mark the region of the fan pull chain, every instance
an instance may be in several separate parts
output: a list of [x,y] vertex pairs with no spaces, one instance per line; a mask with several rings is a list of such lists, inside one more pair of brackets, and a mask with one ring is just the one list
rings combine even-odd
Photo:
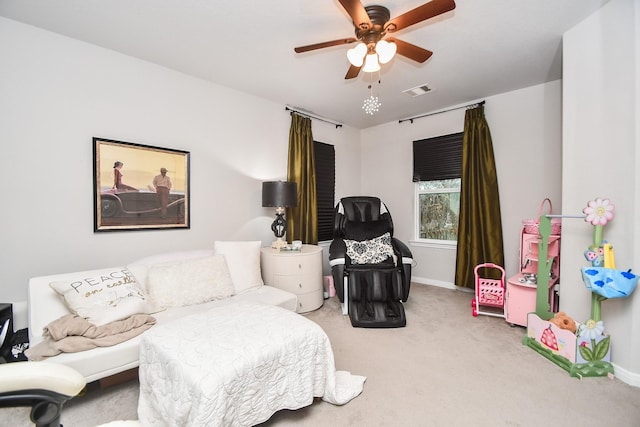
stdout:
[[[366,114],[373,115],[378,112],[381,105],[378,97],[373,95],[373,73],[370,73],[370,82],[368,88],[370,92],[370,96],[364,100],[362,108]],[[381,83],[379,70],[378,72],[378,84]]]

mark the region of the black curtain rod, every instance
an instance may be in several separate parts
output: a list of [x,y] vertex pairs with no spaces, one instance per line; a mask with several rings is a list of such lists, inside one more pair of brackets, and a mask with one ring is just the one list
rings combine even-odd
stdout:
[[343,126],[343,124],[341,123],[336,122],[326,118],[309,113],[298,110],[292,107],[286,106],[285,105],[285,110],[288,111],[294,112],[298,114],[306,117],[315,119],[328,123],[335,125],[336,129]]
[[403,119],[399,120],[399,124],[406,121],[410,121],[412,124],[415,119],[417,119],[422,118],[438,114],[455,110],[464,108],[475,107],[479,106],[484,105],[486,101],[482,99],[482,101],[463,106],[451,108],[449,109],[435,112],[413,117],[411,118]]

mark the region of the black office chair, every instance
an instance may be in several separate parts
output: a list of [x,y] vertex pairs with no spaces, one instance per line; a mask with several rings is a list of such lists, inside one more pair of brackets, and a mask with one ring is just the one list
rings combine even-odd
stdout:
[[31,407],[30,419],[38,427],[59,427],[62,408],[65,402],[75,396],[83,390],[86,384],[85,378],[73,368],[61,364],[45,362],[17,362],[0,364],[0,407],[20,407],[27,406]]
[[334,238],[330,246],[329,257],[336,292],[343,308],[343,314],[348,314],[353,327],[383,328],[400,327],[406,326],[406,319],[403,303],[408,299],[411,279],[412,253],[404,243],[393,237],[393,224],[391,216],[385,204],[377,197],[360,196],[342,198],[335,209]]

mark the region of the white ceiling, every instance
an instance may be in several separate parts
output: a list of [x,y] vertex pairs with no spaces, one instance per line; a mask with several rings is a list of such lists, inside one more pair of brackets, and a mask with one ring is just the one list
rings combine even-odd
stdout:
[[[280,103],[294,106],[360,129],[479,100],[485,97],[558,79],[561,75],[561,35],[610,0],[457,0],[455,10],[397,32],[393,36],[435,52],[423,65],[397,55],[378,75],[361,72],[357,79],[344,80],[349,65],[346,56],[348,44],[300,54],[294,53],[294,47],[354,36],[353,24],[338,0],[0,0],[0,15],[158,64],[172,69]],[[380,4],[390,9],[392,18],[423,4],[427,0],[374,0],[363,5]],[[368,97],[370,81],[382,105],[379,112],[371,116],[362,111],[363,100]],[[424,84],[430,85],[432,92],[413,98],[401,91]]]

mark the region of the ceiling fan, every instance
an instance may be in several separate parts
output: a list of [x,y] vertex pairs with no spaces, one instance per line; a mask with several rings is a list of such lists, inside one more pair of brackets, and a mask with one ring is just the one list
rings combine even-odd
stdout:
[[391,37],[384,37],[390,34],[449,11],[456,7],[454,0],[433,0],[409,11],[395,18],[390,19],[390,12],[386,7],[377,5],[363,6],[360,0],[338,0],[353,20],[356,38],[346,38],[293,48],[296,53],[301,53],[338,45],[359,42],[356,46],[348,51],[347,56],[351,64],[344,79],[356,78],[362,68],[365,72],[379,71],[379,63],[386,63],[397,53],[415,61],[422,63],[431,57],[433,52],[407,42]]

